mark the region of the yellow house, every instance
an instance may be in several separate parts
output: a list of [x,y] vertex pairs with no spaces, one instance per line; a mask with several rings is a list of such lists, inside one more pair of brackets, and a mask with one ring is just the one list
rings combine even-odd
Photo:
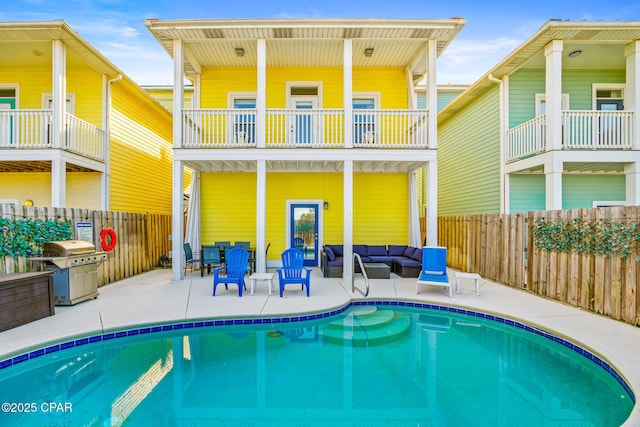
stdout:
[[[415,203],[415,171],[425,167],[428,175],[427,200],[427,244],[436,244],[437,127],[436,60],[466,22],[456,18],[440,20],[333,19],[146,20],[145,25],[174,60],[174,94],[184,93],[184,77],[193,82],[192,108],[185,108],[183,97],[174,97],[173,222],[173,254],[182,253],[182,178],[186,167],[199,172],[199,237],[202,244],[213,244],[217,241],[249,241],[256,250],[257,271],[264,271],[267,262],[277,265],[282,251],[293,246],[296,238],[304,239],[306,265],[318,266],[323,244],[344,244],[345,259],[351,259],[354,244],[422,244],[414,235],[418,212],[408,206]],[[414,106],[414,85],[426,76],[428,101],[425,109]],[[180,263],[173,262],[173,279],[183,278]],[[353,265],[345,262],[344,279],[353,277]]]
[[44,22],[0,22],[2,37],[0,45],[0,203],[137,212],[171,213],[172,149],[172,115],[63,21]]

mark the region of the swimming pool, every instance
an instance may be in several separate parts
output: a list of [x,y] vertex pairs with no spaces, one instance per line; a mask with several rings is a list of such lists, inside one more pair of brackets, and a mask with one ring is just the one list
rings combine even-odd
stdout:
[[316,315],[267,319],[215,320],[151,326],[75,340],[35,351],[0,363],[0,400],[14,405],[0,415],[1,425],[239,425],[437,425],[522,425],[574,425],[619,426],[630,414],[635,398],[618,373],[596,356],[560,338],[513,321],[477,312],[427,304],[371,302]]

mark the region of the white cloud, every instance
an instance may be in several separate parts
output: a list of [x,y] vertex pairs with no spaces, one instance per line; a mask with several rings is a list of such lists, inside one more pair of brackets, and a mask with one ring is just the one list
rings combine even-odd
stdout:
[[491,40],[480,40],[458,39],[454,40],[438,59],[438,83],[466,84],[470,84],[474,82],[494,66],[524,41],[520,39],[504,38],[498,38]]

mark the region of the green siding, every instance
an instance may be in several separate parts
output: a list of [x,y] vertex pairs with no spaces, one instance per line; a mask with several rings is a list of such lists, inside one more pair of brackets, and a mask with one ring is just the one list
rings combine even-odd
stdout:
[[500,213],[500,170],[499,85],[484,93],[438,128],[438,212],[439,216],[487,213]]
[[545,176],[542,174],[511,174],[509,179],[510,183],[509,187],[510,208],[509,213],[519,213],[537,210],[545,210],[546,203],[545,190]]
[[626,180],[624,175],[572,175],[564,174],[562,179],[563,195],[563,199],[562,204],[564,209],[591,208],[593,201],[626,201],[626,194],[625,190]]
[[[535,93],[545,93],[545,69],[523,69],[515,72],[509,77],[509,85],[510,89],[509,96],[509,128],[514,127],[535,117]],[[625,69],[619,69],[609,70],[605,69],[570,69],[563,70],[562,83],[562,93],[569,94],[570,110],[592,110],[592,84],[597,83],[625,83]]]

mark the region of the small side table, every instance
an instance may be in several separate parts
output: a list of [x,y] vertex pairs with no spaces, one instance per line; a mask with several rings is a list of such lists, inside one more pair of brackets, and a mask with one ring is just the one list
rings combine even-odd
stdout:
[[455,272],[456,282],[456,293],[460,293],[460,279],[471,279],[475,281],[476,295],[480,295],[480,283],[481,277],[478,273]]
[[250,294],[253,295],[255,286],[257,281],[268,281],[268,293],[271,297],[272,293],[274,273],[254,273],[249,276],[250,282]]

